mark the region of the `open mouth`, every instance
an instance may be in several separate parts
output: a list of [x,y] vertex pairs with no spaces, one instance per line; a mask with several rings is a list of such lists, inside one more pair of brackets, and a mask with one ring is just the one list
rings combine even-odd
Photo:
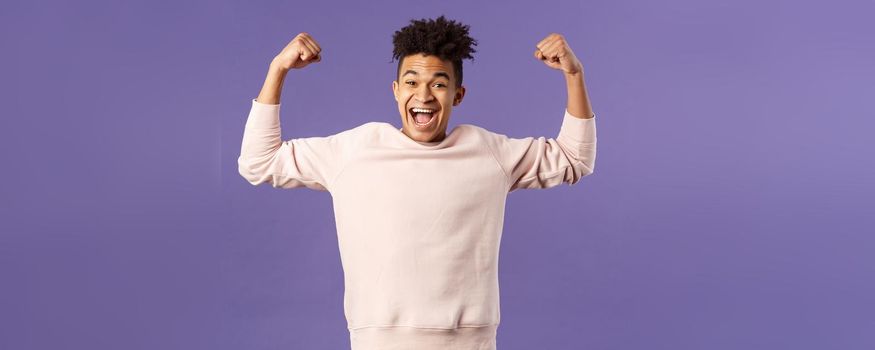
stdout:
[[425,128],[431,126],[437,118],[436,119],[437,110],[430,108],[421,108],[416,107],[408,109],[409,113],[412,118],[413,124],[418,128]]

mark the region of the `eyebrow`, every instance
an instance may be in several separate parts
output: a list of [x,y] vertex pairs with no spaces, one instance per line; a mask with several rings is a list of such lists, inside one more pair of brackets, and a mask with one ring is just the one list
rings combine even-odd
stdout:
[[[440,72],[436,72],[434,75],[434,77],[443,77],[447,79],[448,80],[450,80],[450,77],[448,73],[442,71]],[[401,76],[405,76],[409,74],[418,75],[418,72],[417,72],[413,70],[408,70]]]

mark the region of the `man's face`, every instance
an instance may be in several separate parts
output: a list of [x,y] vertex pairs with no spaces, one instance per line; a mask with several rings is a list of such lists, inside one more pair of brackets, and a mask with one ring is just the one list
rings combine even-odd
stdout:
[[[399,78],[392,83],[392,87],[402,120],[402,132],[413,140],[423,142],[434,142],[443,140],[446,136],[446,131],[452,108],[460,103],[464,95],[465,90],[463,86],[457,89],[452,62],[443,60],[436,56],[420,54],[415,54],[404,57],[399,72]],[[424,107],[425,111],[419,110]]]

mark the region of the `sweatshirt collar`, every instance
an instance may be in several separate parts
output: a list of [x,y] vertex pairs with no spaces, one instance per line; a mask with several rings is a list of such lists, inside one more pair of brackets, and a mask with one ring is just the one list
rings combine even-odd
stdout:
[[456,133],[457,126],[455,126],[450,130],[447,133],[443,140],[439,141],[426,142],[422,142],[411,139],[410,137],[403,133],[403,128],[395,128],[393,124],[385,123],[393,129],[397,137],[401,139],[401,143],[411,148],[418,149],[438,149],[445,148],[452,144],[453,141],[451,139],[456,137],[457,131]]

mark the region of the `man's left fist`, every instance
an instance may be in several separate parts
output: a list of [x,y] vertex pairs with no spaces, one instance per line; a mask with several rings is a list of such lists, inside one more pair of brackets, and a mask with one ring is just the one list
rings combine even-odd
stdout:
[[574,74],[582,72],[583,68],[581,63],[574,54],[562,35],[553,33],[542,40],[536,45],[537,48],[534,53],[535,58],[541,60],[549,67],[562,70],[566,74]]

